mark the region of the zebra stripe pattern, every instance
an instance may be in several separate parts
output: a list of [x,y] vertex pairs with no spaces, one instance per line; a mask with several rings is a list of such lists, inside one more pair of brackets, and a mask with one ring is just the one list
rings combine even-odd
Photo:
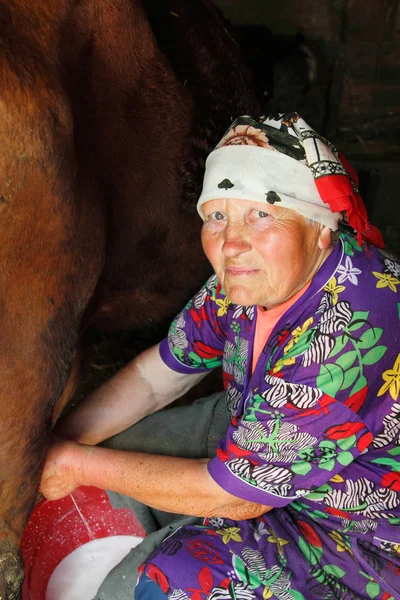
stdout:
[[310,366],[312,363],[316,363],[321,364],[327,359],[335,344],[335,338],[331,335],[327,335],[318,331],[317,331],[312,342],[309,347],[304,354],[303,359],[303,366],[306,367]]
[[274,408],[280,408],[284,406],[289,402],[298,408],[303,409],[307,409],[316,405],[318,401],[322,396],[323,392],[317,388],[313,388],[304,384],[290,383],[274,376],[266,375],[264,380],[273,387],[262,393],[262,396],[267,403]]
[[353,315],[353,312],[348,301],[341,301],[321,315],[319,328],[322,333],[334,333],[342,330],[345,326],[349,324]]

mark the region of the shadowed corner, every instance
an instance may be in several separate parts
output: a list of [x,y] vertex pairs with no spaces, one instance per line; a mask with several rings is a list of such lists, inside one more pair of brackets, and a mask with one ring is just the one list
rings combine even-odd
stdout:
[[24,573],[23,562],[18,547],[7,539],[0,540],[0,600],[21,600],[21,590],[24,577]]

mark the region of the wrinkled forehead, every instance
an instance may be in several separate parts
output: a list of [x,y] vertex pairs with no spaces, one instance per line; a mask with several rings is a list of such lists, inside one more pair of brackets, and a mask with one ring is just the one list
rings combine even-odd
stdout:
[[233,197],[216,197],[205,202],[201,207],[203,214],[209,213],[211,211],[222,210],[226,211],[231,210],[236,210],[242,212],[244,212],[255,208],[259,210],[264,207],[267,213],[271,211],[267,210],[267,205],[263,205],[261,206],[260,202],[252,200],[251,198],[245,199],[240,199]]
[[222,197],[209,200],[202,205],[200,210],[201,210],[203,218],[206,219],[209,214],[216,212],[221,212],[230,216],[244,216],[253,210],[262,211],[276,218],[287,216],[300,221],[304,220],[303,216],[294,210],[278,205],[270,205],[266,203],[262,203],[249,199],[243,199]]

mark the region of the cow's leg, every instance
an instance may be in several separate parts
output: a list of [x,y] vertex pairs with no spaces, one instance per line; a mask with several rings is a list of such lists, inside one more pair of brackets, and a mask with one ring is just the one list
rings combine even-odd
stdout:
[[81,317],[95,286],[102,266],[105,232],[97,190],[85,184],[88,174],[82,173],[75,163],[72,120],[69,107],[54,73],[36,70],[25,73],[23,64],[19,73],[13,64],[7,72],[0,71],[2,90],[0,101],[0,137],[2,144],[0,163],[0,303],[1,325],[0,348],[0,600],[14,600],[18,598],[22,571],[17,549],[30,511],[36,497],[41,470],[48,444],[53,406],[61,395],[68,379],[76,349]]

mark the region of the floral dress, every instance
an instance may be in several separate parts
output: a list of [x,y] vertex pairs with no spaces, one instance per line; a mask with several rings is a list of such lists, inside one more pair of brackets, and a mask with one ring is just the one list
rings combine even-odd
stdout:
[[194,373],[222,366],[231,423],[215,457],[208,463],[209,474],[222,488],[237,497],[275,508],[258,518],[238,522],[223,518],[207,518],[202,526],[183,527],[165,540],[141,568],[172,600],[243,600],[277,598],[281,600],[350,599],[400,600],[400,356],[399,351],[400,287],[400,265],[393,258],[371,246],[359,247],[352,236],[344,233],[306,291],[278,321],[251,373],[256,309],[231,304],[214,275],[171,324],[168,338],[161,343],[160,353],[167,366],[181,373]]

